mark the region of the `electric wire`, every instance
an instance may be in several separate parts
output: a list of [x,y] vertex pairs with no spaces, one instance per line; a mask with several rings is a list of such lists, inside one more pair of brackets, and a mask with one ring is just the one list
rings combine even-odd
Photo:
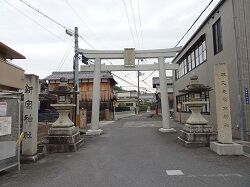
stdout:
[[124,7],[125,9],[126,15],[128,22],[130,30],[131,35],[135,46],[136,46],[136,42],[135,41],[134,36],[131,25],[130,20],[128,14],[127,8],[126,7],[125,0],[123,0]]
[[36,24],[51,34],[58,39],[61,40],[61,41],[66,43],[66,41],[62,39],[62,38],[57,35],[49,30],[45,27],[29,16],[16,7],[6,0],[3,1],[8,4],[10,6],[15,9],[24,16],[29,19]]
[[80,15],[76,10],[69,2],[68,0],[65,0],[66,3],[78,18],[86,27],[95,37],[98,41],[98,38],[94,31],[93,31],[89,25]]
[[138,38],[137,24],[136,23],[134,11],[132,1],[130,0],[130,6],[132,11],[132,15],[134,23],[135,30],[136,36],[138,43],[138,47],[140,47],[139,36]]
[[197,18],[189,28],[187,31],[181,38],[175,46],[176,48],[184,38],[189,32],[200,18],[207,9],[211,4],[213,1],[214,0],[211,0],[207,6],[205,8],[200,14]]
[[[73,32],[72,30],[55,20],[44,13],[36,8],[30,4],[23,0],[18,0],[23,3],[30,8],[42,15],[56,24],[61,27],[67,30],[69,30]],[[126,13],[130,27],[131,34],[135,45],[136,45],[133,34],[130,22],[127,11],[125,2],[124,1],[124,0],[123,1],[124,5],[126,12]],[[93,49],[95,50],[95,47],[92,45],[85,39],[79,34],[79,37],[89,46]],[[133,85],[134,84],[127,81],[124,79],[122,79],[128,83]],[[120,78],[120,77],[114,74],[113,75],[115,76]],[[126,75],[122,72],[125,76],[126,78]],[[110,62],[111,64],[113,63],[111,62]]]
[[140,0],[138,0],[137,6],[138,4],[137,9],[138,7],[139,22],[140,30],[141,39],[142,49],[144,49],[144,42],[142,28],[141,19],[140,6]]
[[152,71],[145,79],[142,80],[144,81],[148,79],[155,71],[156,70]]
[[135,87],[136,87],[138,86],[134,84],[129,82],[126,80],[115,74],[111,72],[111,74],[118,78],[119,79]]
[[[30,4],[23,0],[18,0],[23,3],[24,3],[24,4],[32,9],[45,17],[59,26],[65,29],[66,30],[71,30],[69,31],[73,32],[72,30],[60,23],[54,19],[50,17],[41,11]],[[78,34],[81,39],[89,46],[94,49],[94,48],[90,43],[85,40],[87,39],[85,39],[79,34]]]
[[[149,87],[147,88],[151,88],[149,89],[153,90],[149,84],[147,83],[145,82],[147,81],[142,80],[143,83]],[[152,93],[152,92],[151,91],[151,93]]]
[[61,69],[65,62],[69,54],[73,48],[74,46],[74,42],[73,44],[74,39],[71,40],[73,41],[71,41],[69,46],[63,56],[60,62],[57,67],[57,71],[61,70]]
[[65,29],[68,29],[71,30],[57,21],[48,16],[44,13],[36,8],[30,4],[23,0],[18,0],[20,1],[29,7],[42,15],[56,24],[60,26]]

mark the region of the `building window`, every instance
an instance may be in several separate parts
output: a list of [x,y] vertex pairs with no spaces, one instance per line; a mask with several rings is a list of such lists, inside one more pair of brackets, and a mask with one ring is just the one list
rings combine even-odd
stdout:
[[219,52],[223,50],[222,34],[221,19],[219,18],[213,25],[213,37],[214,53],[215,55],[219,53]]
[[182,57],[178,62],[179,66],[180,65],[178,70],[175,71],[176,75],[176,80],[180,78],[207,60],[206,41],[205,34],[201,36],[195,43],[187,52],[187,53],[182,56]]
[[202,50],[203,62],[207,60],[207,52],[206,45],[206,41],[204,40],[202,44]]
[[[184,95],[176,96],[176,107],[177,107],[176,111],[178,112],[189,113],[191,112],[189,108],[183,103],[189,101],[190,95],[188,94],[182,94]],[[204,106],[201,113],[208,114],[210,114],[210,107],[209,92],[208,91],[200,93],[200,95],[196,97],[202,98],[203,101],[208,101],[208,104]]]

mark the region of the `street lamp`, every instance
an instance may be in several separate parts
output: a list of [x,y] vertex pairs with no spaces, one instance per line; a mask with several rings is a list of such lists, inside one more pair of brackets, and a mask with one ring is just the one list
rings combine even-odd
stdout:
[[79,52],[78,39],[78,29],[79,28],[75,27],[75,31],[69,30],[71,29],[66,29],[66,33],[70,36],[74,36],[75,42],[75,54],[73,59],[73,63],[74,79],[74,92],[75,92],[74,96],[74,100],[75,108],[73,114],[73,121],[75,125],[78,124],[77,121],[77,116],[79,116],[79,97],[78,93],[79,85],[79,69],[78,56]]
[[83,53],[79,51],[78,40],[78,29],[79,28],[75,27],[75,31],[70,30],[72,29],[67,29],[65,30],[68,35],[70,36],[74,36],[75,42],[75,53],[73,58],[73,62],[74,80],[74,93],[75,91],[74,98],[74,104],[76,105],[73,113],[73,122],[78,125],[80,124],[78,119],[76,118],[80,119],[79,116],[79,65],[78,61],[79,59],[79,55],[81,55],[82,64],[83,63],[87,65],[89,59],[85,57]]

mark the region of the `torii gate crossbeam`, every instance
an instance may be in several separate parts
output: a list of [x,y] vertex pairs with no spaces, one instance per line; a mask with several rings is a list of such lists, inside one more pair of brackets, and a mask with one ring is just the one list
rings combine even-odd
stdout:
[[161,102],[163,127],[158,130],[161,132],[175,132],[175,130],[170,127],[169,114],[169,108],[167,88],[166,70],[173,70],[178,69],[178,65],[174,64],[169,64],[165,63],[165,58],[170,58],[175,57],[177,53],[181,50],[181,47],[174,48],[167,49],[147,50],[135,50],[135,58],[139,59],[152,58],[158,58],[158,64],[138,65],[133,66],[111,65],[101,65],[101,59],[124,59],[124,51],[118,50],[91,50],[79,49],[79,51],[83,53],[85,57],[90,59],[94,59],[95,61],[94,65],[86,66],[81,66],[81,71],[94,71],[94,83],[93,87],[92,110],[91,129],[86,132],[86,135],[100,135],[102,132],[99,125],[99,121],[100,91],[100,72],[103,71],[139,71],[137,70],[146,71],[159,70],[160,80]]

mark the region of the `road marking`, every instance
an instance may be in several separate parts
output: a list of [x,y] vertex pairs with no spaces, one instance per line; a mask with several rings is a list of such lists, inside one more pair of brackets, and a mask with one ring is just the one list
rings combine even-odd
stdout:
[[185,177],[193,178],[200,177],[242,177],[242,175],[240,174],[234,173],[236,174],[210,174],[196,175],[186,175]]
[[166,170],[167,175],[175,176],[178,175],[184,175],[184,173],[180,170]]

